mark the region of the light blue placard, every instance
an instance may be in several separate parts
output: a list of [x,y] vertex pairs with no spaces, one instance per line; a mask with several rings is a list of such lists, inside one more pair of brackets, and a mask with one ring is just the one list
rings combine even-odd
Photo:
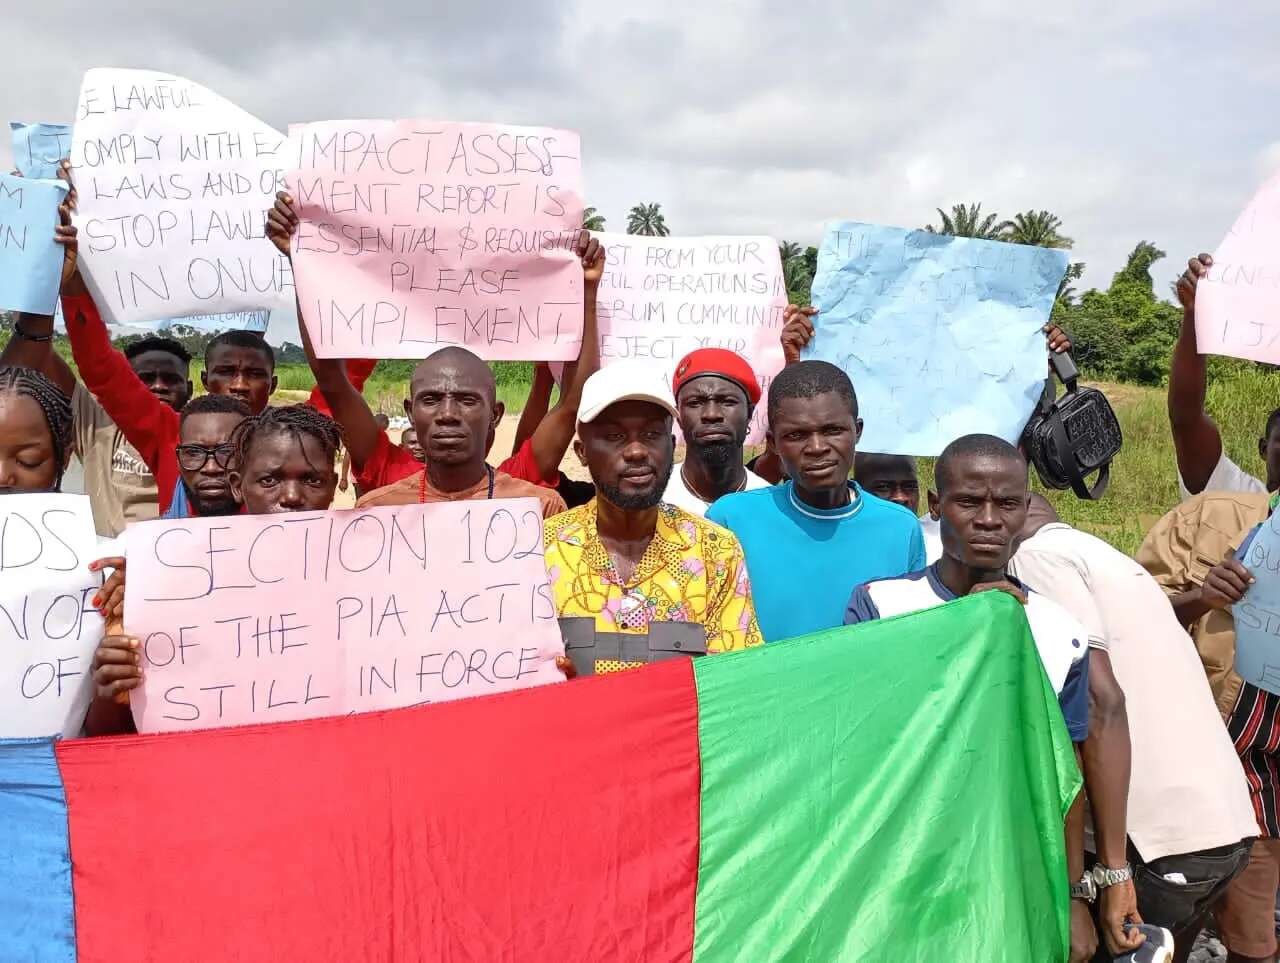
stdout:
[[72,129],[70,125],[62,124],[10,122],[13,154],[16,169],[26,178],[45,179],[56,179],[59,162],[69,155],[72,139]]
[[34,180],[0,173],[0,309],[47,315],[53,314],[57,299],[64,250],[54,241],[55,230],[59,222],[58,207],[67,191],[63,182]]
[[1256,579],[1248,589],[1243,600],[1232,607],[1236,638],[1235,670],[1245,681],[1274,694],[1280,695],[1280,529],[1280,520],[1274,512],[1269,519],[1261,524],[1242,549],[1240,559]]
[[811,299],[820,312],[806,357],[829,361],[841,367],[853,381],[865,427],[858,450],[913,455],[937,455],[953,439],[974,432],[991,433],[1015,443],[1041,394],[1048,369],[1043,330],[1068,262],[1063,251],[850,222],[828,224],[818,258]]

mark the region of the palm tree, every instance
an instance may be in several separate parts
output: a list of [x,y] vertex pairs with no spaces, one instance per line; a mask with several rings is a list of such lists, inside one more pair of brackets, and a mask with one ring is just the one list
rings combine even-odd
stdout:
[[626,233],[636,235],[667,237],[670,233],[658,203],[636,205],[629,211]]
[[1055,299],[1058,302],[1068,305],[1074,305],[1076,298],[1076,289],[1072,286],[1072,282],[1079,280],[1082,276],[1085,266],[1084,262],[1071,262],[1068,266],[1064,277],[1060,283]]
[[1002,239],[1013,243],[1050,248],[1071,249],[1074,240],[1059,233],[1062,226],[1060,218],[1046,210],[1030,210],[1016,215],[1013,220],[1003,222],[998,229],[1002,235]]
[[1156,261],[1165,257],[1167,253],[1144,240],[1138,243],[1128,257],[1125,267],[1115,275],[1113,282],[1132,281],[1142,284],[1149,290],[1153,290],[1153,283],[1150,271],[1151,265]]
[[999,239],[1001,235],[1001,228],[997,223],[999,219],[997,214],[992,213],[982,218],[981,203],[968,205],[958,204],[953,206],[950,215],[937,208],[941,221],[941,226],[937,229],[931,224],[925,226],[926,231],[937,234],[984,239]]
[[802,257],[794,257],[783,262],[783,275],[790,302],[794,304],[808,304],[810,300],[813,277]]
[[589,231],[602,232],[606,230],[606,220],[604,216],[598,212],[595,207],[586,207],[583,213],[583,218],[582,227]]
[[779,245],[779,250],[781,261],[784,266],[793,259],[802,256],[802,248],[798,243],[784,240]]

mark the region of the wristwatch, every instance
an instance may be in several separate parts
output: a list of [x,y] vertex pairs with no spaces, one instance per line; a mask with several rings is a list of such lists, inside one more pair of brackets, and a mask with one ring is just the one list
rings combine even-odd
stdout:
[[1132,867],[1127,863],[1122,869],[1113,869],[1105,866],[1101,863],[1096,863],[1091,872],[1092,879],[1099,890],[1107,888],[1133,879]]
[[1098,890],[1093,876],[1090,872],[1086,871],[1078,883],[1070,887],[1070,899],[1075,900],[1081,900],[1089,904],[1094,903],[1097,897]]

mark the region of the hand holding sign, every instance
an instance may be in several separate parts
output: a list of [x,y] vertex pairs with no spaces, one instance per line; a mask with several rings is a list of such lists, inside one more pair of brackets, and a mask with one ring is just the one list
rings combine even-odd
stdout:
[[1244,562],[1233,557],[1211,570],[1202,588],[1202,602],[1214,608],[1231,608],[1236,632],[1235,670],[1245,681],[1274,694],[1280,694],[1280,520],[1274,512],[1255,532],[1241,554]]
[[[127,532],[130,588],[126,594],[125,630],[138,640],[143,686],[130,694],[139,732],[288,720],[413,705],[561,681],[555,658],[564,652],[542,558],[542,516],[535,499],[514,499],[262,516],[157,521],[131,525]],[[118,667],[98,680],[114,692],[136,677],[129,668],[133,649],[119,642],[99,661]]]

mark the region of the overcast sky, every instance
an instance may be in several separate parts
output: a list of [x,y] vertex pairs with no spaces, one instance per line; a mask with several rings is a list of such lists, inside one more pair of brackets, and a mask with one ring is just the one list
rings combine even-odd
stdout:
[[580,130],[587,198],[620,231],[631,204],[660,201],[673,234],[766,234],[816,245],[825,220],[847,218],[911,227],[936,219],[935,208],[972,200],[1005,217],[1032,207],[1058,213],[1088,269],[1084,284],[1104,287],[1138,240],[1151,240],[1170,254],[1154,268],[1162,293],[1191,252],[1213,248],[1265,176],[1280,169],[1280,11],[1275,0],[1240,0],[1214,5],[1173,0],[1084,0],[1057,4],[988,0],[728,2],[562,3],[467,3],[222,0],[219,4],[110,0],[93,5],[47,0],[7,10],[3,105],[9,120],[71,121],[83,70],[97,66],[149,68],[177,73],[204,84],[282,130],[291,122],[349,117],[409,117],[539,124]]

